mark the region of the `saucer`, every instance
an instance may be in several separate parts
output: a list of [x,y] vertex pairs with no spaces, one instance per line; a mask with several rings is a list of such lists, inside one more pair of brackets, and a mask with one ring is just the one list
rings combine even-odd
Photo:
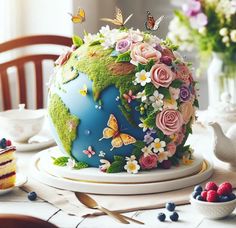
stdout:
[[0,189],[0,195],[2,195],[6,194],[16,188],[19,187],[23,186],[27,181],[27,177],[24,175],[20,173],[17,173],[16,176],[16,181],[15,186],[5,189]]
[[16,148],[17,152],[24,152],[40,150],[56,145],[55,141],[53,139],[49,139],[44,141],[38,142],[30,142],[32,143],[24,142],[26,143],[13,142],[13,145],[17,147]]

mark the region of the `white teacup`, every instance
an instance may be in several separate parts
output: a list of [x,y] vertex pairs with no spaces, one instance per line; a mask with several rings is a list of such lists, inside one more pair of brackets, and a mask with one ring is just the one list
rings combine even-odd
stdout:
[[18,109],[14,109],[6,111],[0,112],[0,133],[1,133],[3,137],[8,137],[12,140],[16,142],[28,142],[29,138],[30,138],[39,133],[42,128],[44,121],[45,114],[45,110],[41,109],[35,110],[24,109],[25,105],[24,104],[20,104]]

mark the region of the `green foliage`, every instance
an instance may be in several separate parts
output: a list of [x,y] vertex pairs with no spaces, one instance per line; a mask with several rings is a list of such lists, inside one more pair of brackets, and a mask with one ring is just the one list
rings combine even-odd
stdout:
[[163,94],[165,99],[171,99],[171,95],[169,91],[169,89],[163,87],[159,87],[158,90],[159,93]]
[[178,166],[179,164],[179,159],[175,156],[170,157],[169,159],[171,162],[173,166]]
[[136,160],[140,160],[139,159],[143,153],[141,150],[142,149],[137,147],[133,149],[132,154],[133,155],[136,157]]
[[154,128],[156,125],[156,112],[154,112],[151,114],[143,121],[145,125],[146,125],[150,128]]
[[198,99],[195,99],[193,105],[198,108],[199,108],[199,103]]
[[146,83],[145,90],[145,94],[146,96],[150,96],[153,95],[153,94],[156,89],[156,88],[152,83],[148,83],[147,85]]
[[77,170],[89,167],[90,166],[86,163],[81,161],[76,161],[74,168],[74,169],[78,169]]
[[124,167],[126,163],[125,158],[121,156],[114,156],[114,160],[111,164],[111,165],[107,170],[106,172],[109,173],[116,173],[124,171]]
[[118,55],[118,56],[116,60],[116,62],[130,62],[131,58],[130,55],[130,51],[128,51],[126,52]]
[[92,42],[88,45],[90,46],[93,46],[101,44],[101,41],[99,40],[97,40]]
[[136,68],[136,72],[141,72],[139,71],[146,70],[144,71],[149,72],[154,64],[155,64],[155,61],[153,60],[151,60],[146,64],[145,65],[143,64],[138,63],[138,66]]
[[171,84],[170,86],[174,88],[180,88],[183,83],[183,81],[178,79],[175,79]]
[[53,161],[53,164],[59,166],[66,166],[69,159],[69,157],[61,156],[63,157],[60,157],[56,158],[52,157]]
[[133,145],[137,148],[142,149],[144,146],[145,148],[146,143],[145,145],[145,142],[137,140]]
[[[50,98],[49,103],[49,105],[48,109],[50,118],[51,118],[59,138],[62,143],[63,147],[68,154],[70,154],[71,150],[72,144],[77,135],[77,127],[79,124],[79,119],[75,116],[71,114],[69,110],[62,101],[60,97],[56,94],[53,94]],[[72,129],[69,128],[67,124],[71,122],[76,126]]]
[[83,39],[80,37],[76,35],[75,34],[72,38],[73,43],[76,47],[80,47],[83,43]]

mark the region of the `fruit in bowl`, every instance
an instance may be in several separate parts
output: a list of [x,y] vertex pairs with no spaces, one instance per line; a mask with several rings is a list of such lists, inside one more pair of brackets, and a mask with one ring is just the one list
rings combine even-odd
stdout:
[[190,202],[193,207],[201,214],[205,217],[207,218],[214,219],[218,219],[223,218],[231,214],[235,208],[236,206],[236,196],[233,192],[232,190],[232,186],[229,182],[225,182],[217,186],[217,184],[213,182],[208,182],[205,186],[204,190],[201,185],[195,186],[195,188],[190,197]]

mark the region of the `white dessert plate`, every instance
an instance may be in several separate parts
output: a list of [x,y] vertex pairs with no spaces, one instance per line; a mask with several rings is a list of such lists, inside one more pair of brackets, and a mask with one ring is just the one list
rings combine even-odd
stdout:
[[102,172],[97,168],[92,167],[84,169],[77,170],[66,167],[62,167],[54,165],[51,157],[56,157],[65,156],[59,149],[58,147],[53,147],[40,152],[38,155],[40,159],[39,163],[40,168],[46,172],[54,176],[81,181],[87,181],[105,183],[103,182],[114,183],[144,183],[149,182],[164,181],[189,176],[195,174],[199,172],[202,166],[203,158],[199,155],[195,155],[194,162],[190,165],[182,165],[178,167],[173,167],[170,169],[158,169],[150,171],[144,171],[140,172],[136,175],[130,174],[126,172],[118,173],[106,173]]
[[0,195],[2,195],[6,194],[16,188],[19,187],[23,186],[27,181],[27,177],[24,175],[20,173],[17,173],[16,176],[16,181],[15,186],[12,187],[7,189],[0,189]]
[[[57,188],[72,191],[76,191],[95,194],[116,195],[123,195],[146,194],[162,192],[170,191],[180,189],[198,184],[208,179],[213,173],[213,166],[209,161],[204,161],[205,168],[198,172],[189,176],[174,179],[165,181],[146,182],[132,183],[119,183],[115,182],[111,183],[105,182],[95,182],[83,180],[83,181],[54,176],[45,171],[40,165],[40,152],[32,158],[31,164],[30,173],[32,177],[45,184]],[[138,174],[132,176],[135,178],[140,175],[143,176],[142,171]],[[125,173],[121,173],[118,175],[126,175]],[[98,168],[96,172],[100,172]],[[152,173],[152,171],[149,172]]]
[[49,139],[45,139],[45,141],[36,142],[35,140],[35,142],[27,143],[21,143],[13,142],[13,145],[16,146],[16,150],[19,151],[24,151],[24,152],[40,150],[56,145],[55,141],[51,138],[52,139],[47,138]]

